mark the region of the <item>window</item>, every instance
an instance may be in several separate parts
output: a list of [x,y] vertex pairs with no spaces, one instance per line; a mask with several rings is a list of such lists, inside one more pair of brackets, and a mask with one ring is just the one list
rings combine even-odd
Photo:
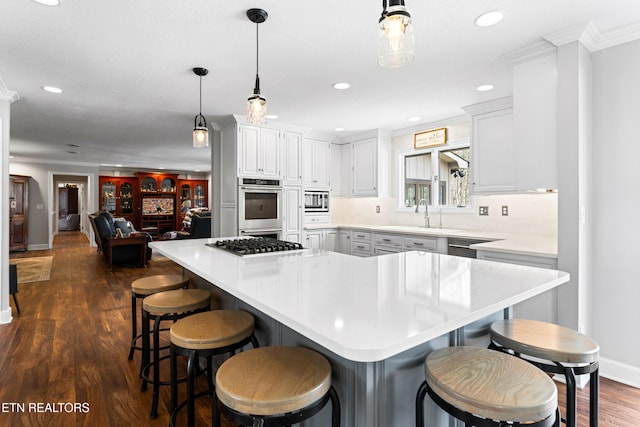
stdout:
[[433,148],[427,151],[422,151],[417,154],[415,150],[399,153],[399,177],[401,181],[399,198],[399,206],[407,208],[414,207],[423,199],[431,206],[464,208],[471,204],[470,150],[468,143]]

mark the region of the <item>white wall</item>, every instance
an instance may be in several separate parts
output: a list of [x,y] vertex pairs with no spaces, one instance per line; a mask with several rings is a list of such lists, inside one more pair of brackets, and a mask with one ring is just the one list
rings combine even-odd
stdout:
[[640,40],[596,52],[592,55],[593,67],[593,150],[594,166],[593,189],[593,288],[593,337],[601,347],[601,355],[604,360],[600,366],[614,377],[619,372],[620,380],[640,386],[640,340],[636,331],[640,324],[640,281],[638,270],[640,259],[640,229],[639,225],[640,195],[637,161],[640,157],[640,144],[638,138],[638,124],[640,114]]

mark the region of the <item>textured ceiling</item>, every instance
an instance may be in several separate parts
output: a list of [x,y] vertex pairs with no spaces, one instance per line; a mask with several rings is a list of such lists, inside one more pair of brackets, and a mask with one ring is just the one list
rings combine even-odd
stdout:
[[[268,10],[269,18],[260,28],[260,72],[262,92],[267,99],[270,113],[280,116],[271,125],[281,122],[303,126],[339,137],[332,129],[342,126],[347,134],[376,128],[399,129],[415,125],[406,119],[418,115],[423,123],[463,114],[462,106],[511,94],[510,66],[501,56],[540,41],[544,35],[591,21],[603,34],[640,22],[640,0],[406,0],[415,26],[416,60],[404,69],[384,69],[377,65],[377,21],[382,8],[380,1],[363,0],[310,2],[297,0],[228,1],[110,0],[61,0],[61,6],[46,7],[29,0],[1,0],[0,5],[0,79],[21,98],[11,106],[11,153],[16,159],[43,158],[57,161],[123,165],[135,168],[165,168],[185,171],[210,169],[209,151],[191,148],[191,131],[198,108],[198,79],[190,70],[197,65],[211,70],[203,80],[203,113],[210,122],[219,122],[231,114],[244,114],[245,102],[253,88],[255,72],[255,26],[244,15],[248,8],[259,7]],[[472,22],[483,11],[503,9],[507,17],[495,27],[477,28]],[[62,95],[53,95],[40,90],[44,84],[63,88]],[[483,83],[495,84],[493,92],[479,93],[474,88]],[[344,81],[351,83],[351,90],[337,91],[330,85]]]

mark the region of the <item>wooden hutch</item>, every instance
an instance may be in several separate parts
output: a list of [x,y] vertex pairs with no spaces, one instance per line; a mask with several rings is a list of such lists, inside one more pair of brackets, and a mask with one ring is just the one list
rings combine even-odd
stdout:
[[137,230],[148,232],[154,238],[159,238],[167,231],[181,230],[185,212],[190,208],[208,206],[208,181],[195,179],[180,179],[178,174],[164,173],[136,172],[134,177],[122,177],[100,176],[99,181],[100,195],[100,210],[107,210],[117,217],[123,217],[132,222]]

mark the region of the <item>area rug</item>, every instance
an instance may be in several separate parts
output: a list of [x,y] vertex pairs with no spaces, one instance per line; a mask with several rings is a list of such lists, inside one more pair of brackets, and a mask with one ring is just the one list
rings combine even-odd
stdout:
[[54,256],[46,256],[42,257],[18,258],[10,259],[9,263],[17,265],[17,273],[18,283],[29,283],[33,282],[46,281],[50,279],[50,275],[53,257]]

